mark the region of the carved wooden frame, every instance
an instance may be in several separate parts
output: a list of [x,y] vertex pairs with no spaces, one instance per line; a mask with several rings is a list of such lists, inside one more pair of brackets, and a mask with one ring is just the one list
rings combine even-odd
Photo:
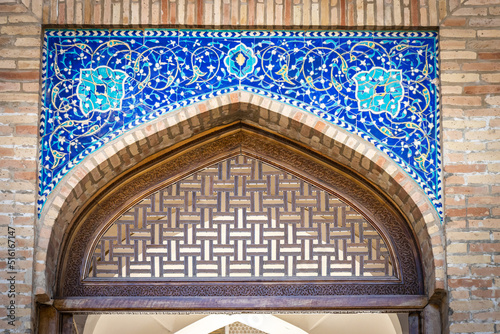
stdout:
[[[428,302],[424,292],[421,257],[415,234],[393,203],[368,180],[327,158],[304,147],[274,134],[240,123],[236,123],[186,142],[158,155],[146,164],[127,173],[114,182],[75,219],[64,241],[57,276],[55,306],[61,310],[189,310],[266,309],[282,310],[315,309],[420,309]],[[239,154],[244,154],[275,166],[304,179],[318,187],[335,194],[362,213],[379,231],[393,249],[400,274],[399,280],[372,279],[368,280],[307,280],[293,281],[287,280],[216,282],[170,282],[163,280],[92,281],[84,283],[83,276],[86,257],[103,228],[144,197],[190,174],[214,163]]]

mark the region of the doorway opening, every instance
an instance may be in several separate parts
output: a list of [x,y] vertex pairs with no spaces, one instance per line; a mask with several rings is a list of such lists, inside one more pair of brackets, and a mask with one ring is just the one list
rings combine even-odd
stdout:
[[[425,294],[421,257],[415,234],[393,203],[369,181],[327,158],[288,140],[244,124],[238,123],[196,138],[165,152],[138,169],[117,179],[75,219],[63,243],[53,306],[40,308],[41,333],[57,333],[49,328],[73,330],[81,314],[89,314],[84,323],[93,331],[123,316],[107,312],[158,312],[135,321],[167,324],[173,313],[180,313],[179,319],[191,317],[194,323],[203,319],[216,319],[214,330],[227,330],[233,322],[249,326],[247,317],[265,319],[264,323],[288,323],[307,332],[317,333],[330,323],[351,323],[351,329],[374,318],[391,325],[395,333],[417,333],[419,326],[418,314],[429,302]],[[267,325],[256,329],[266,333]],[[175,333],[184,328],[172,327]],[[126,323],[118,321],[116,327]],[[351,314],[334,314],[343,311]],[[381,313],[359,313],[368,311]]]
[[73,320],[77,334],[134,334],[138,333],[159,334],[293,334],[363,334],[367,333],[376,334],[408,334],[408,313],[368,313],[346,314],[318,313],[281,313],[277,314],[245,313],[207,314],[198,313],[196,314],[112,314],[90,315],[75,315]]

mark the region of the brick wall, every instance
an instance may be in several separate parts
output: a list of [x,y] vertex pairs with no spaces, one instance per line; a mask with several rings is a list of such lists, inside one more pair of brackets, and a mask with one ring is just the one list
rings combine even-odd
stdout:
[[500,2],[495,0],[467,0],[441,23],[441,53],[443,100],[443,129],[446,206],[447,269],[450,301],[450,331],[454,333],[500,333],[500,308],[498,302],[500,295],[500,267],[500,196],[500,44]]
[[[32,297],[32,284],[33,248],[35,235],[34,230],[36,182],[36,162],[39,88],[40,38],[40,16],[34,15],[32,9],[21,3],[1,1],[0,6],[0,260],[0,289],[2,293],[0,299],[0,329],[9,329],[16,333],[28,332],[30,328]],[[6,320],[6,307],[10,300],[5,292],[10,288],[6,280],[12,275],[7,272],[7,240],[8,226],[15,228],[16,242],[16,294],[16,327],[10,326]]]
[[[500,215],[500,27],[500,0],[280,0],[272,1],[250,0],[238,2],[226,0],[201,1],[181,0],[83,0],[48,1],[32,0],[0,0],[0,263],[0,289],[6,290],[6,239],[8,226],[16,228],[17,283],[17,325],[14,329],[5,322],[7,295],[0,296],[0,329],[8,329],[15,333],[30,332],[32,307],[32,266],[39,272],[44,270],[46,254],[38,251],[34,258],[35,233],[40,239],[39,245],[48,242],[47,230],[35,229],[36,160],[39,87],[40,40],[41,24],[70,25],[152,26],[156,25],[187,26],[302,27],[394,27],[440,27],[443,118],[443,142],[446,216],[444,228],[447,255],[437,259],[446,275],[450,306],[449,327],[451,333],[500,333],[500,306],[498,302],[500,293]],[[441,244],[437,235],[430,240],[435,245]]]

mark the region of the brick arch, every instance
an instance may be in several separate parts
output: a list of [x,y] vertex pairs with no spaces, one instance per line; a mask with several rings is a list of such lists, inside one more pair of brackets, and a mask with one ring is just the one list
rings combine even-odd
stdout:
[[57,266],[64,237],[75,218],[85,213],[87,206],[109,186],[132,170],[145,165],[165,152],[178,146],[185,141],[237,122],[243,122],[285,138],[329,158],[359,175],[374,185],[393,201],[412,226],[418,239],[424,267],[426,293],[431,297],[436,289],[444,289],[444,271],[443,236],[439,218],[422,190],[397,164],[367,141],[304,111],[264,97],[244,92],[238,92],[218,97],[175,111],[130,131],[90,155],[62,179],[50,196],[41,214],[37,243],[37,256],[35,284],[35,293],[40,300],[49,299],[53,294]]

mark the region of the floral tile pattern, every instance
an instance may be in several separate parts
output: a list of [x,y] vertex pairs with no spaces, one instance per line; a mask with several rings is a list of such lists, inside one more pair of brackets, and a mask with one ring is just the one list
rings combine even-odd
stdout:
[[63,177],[84,158],[104,144],[133,128],[168,112],[211,97],[239,90],[262,95],[294,106],[317,115],[371,142],[401,166],[425,191],[442,218],[440,128],[437,32],[311,31],[246,31],[153,29],[146,30],[45,30],[43,68],[43,103],[40,126],[40,163],[38,208],[40,212],[49,194]]

